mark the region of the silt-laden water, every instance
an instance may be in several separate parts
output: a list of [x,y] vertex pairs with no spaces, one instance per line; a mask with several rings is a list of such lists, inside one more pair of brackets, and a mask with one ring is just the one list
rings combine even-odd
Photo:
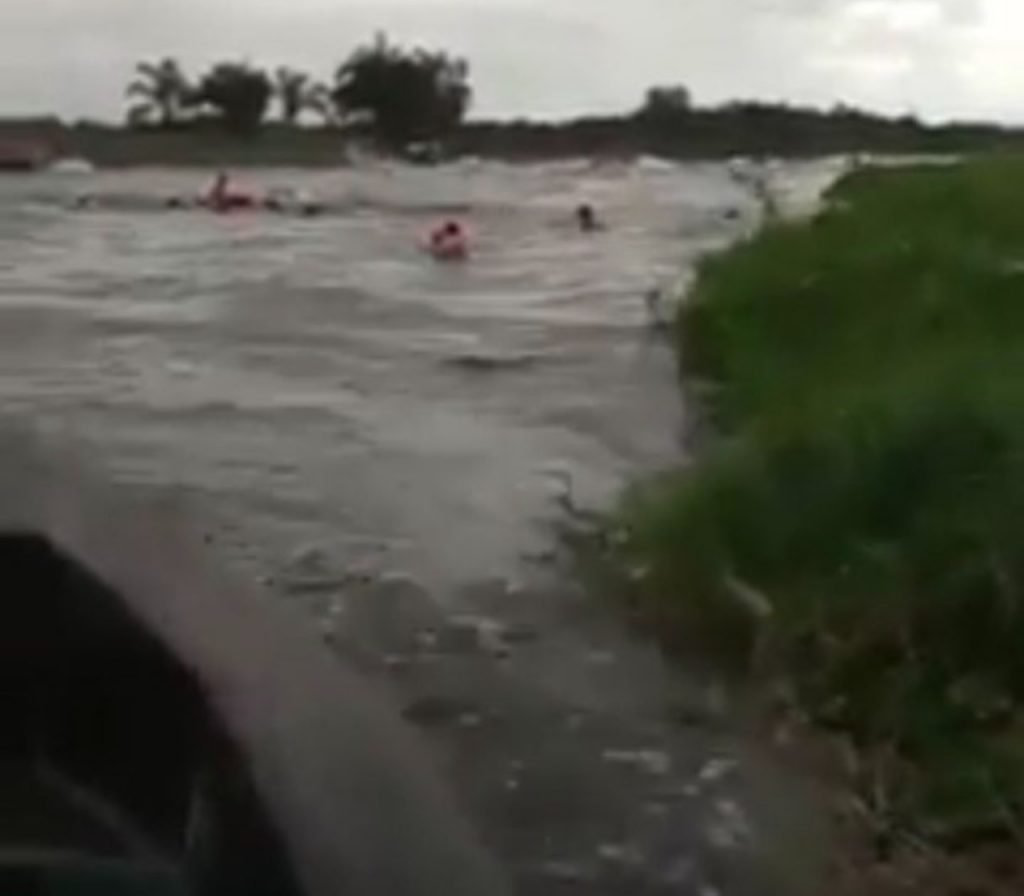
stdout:
[[[408,715],[442,748],[455,787],[525,893],[777,893],[779,877],[758,865],[757,815],[785,842],[777,780],[745,769],[729,787],[722,783],[741,755],[706,732],[680,731],[669,719],[663,693],[675,686],[655,658],[569,597],[570,583],[515,589],[492,585],[507,578],[529,582],[536,568],[527,558],[551,547],[552,494],[569,481],[579,504],[605,505],[630,478],[678,460],[685,422],[670,345],[649,327],[644,293],[681,282],[698,256],[751,230],[760,211],[723,165],[599,164],[580,162],[528,167],[466,162],[434,170],[382,166],[329,172],[250,171],[240,180],[258,190],[286,186],[314,195],[327,207],[317,219],[258,213],[223,216],[163,208],[166,196],[196,194],[204,173],[148,170],[80,176],[15,176],[0,181],[0,397],[6,418],[87,447],[109,476],[184,506],[226,562],[286,600],[297,600],[374,669],[386,670]],[[467,264],[433,264],[417,247],[428,228],[449,214],[465,222],[473,235],[473,257]],[[824,163],[776,168],[772,179],[784,201],[809,203],[835,168]],[[447,624],[467,607],[500,625],[514,620],[521,631],[501,647]],[[571,213],[579,202],[592,203],[610,226],[591,236],[575,231]],[[76,195],[95,198],[90,208],[74,209]]]

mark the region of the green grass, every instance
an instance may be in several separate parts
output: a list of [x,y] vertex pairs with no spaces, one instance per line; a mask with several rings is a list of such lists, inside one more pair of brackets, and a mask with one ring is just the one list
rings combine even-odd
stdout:
[[322,128],[292,128],[280,125],[266,125],[257,135],[235,136],[213,126],[181,130],[135,129],[83,124],[64,131],[61,141],[67,153],[85,157],[100,167],[156,166],[235,167],[335,167],[343,163],[346,140],[337,130]]
[[[621,559],[644,572],[634,596],[642,613],[667,636],[744,668],[756,647],[759,669],[791,680],[806,711],[818,722],[845,731],[869,758],[873,806],[893,824],[954,841],[1016,833],[1024,827],[1024,301],[1024,159],[993,158],[954,165],[855,173],[832,189],[829,206],[811,221],[772,224],[755,237],[705,262],[679,322],[678,345],[685,376],[714,380],[715,440],[688,470],[636,488],[622,508]],[[750,595],[761,595],[772,612],[762,620]]]

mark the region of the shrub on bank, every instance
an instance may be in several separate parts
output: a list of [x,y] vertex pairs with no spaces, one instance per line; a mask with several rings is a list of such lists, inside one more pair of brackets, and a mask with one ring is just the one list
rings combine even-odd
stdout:
[[935,837],[977,837],[1016,831],[1024,804],[1024,160],[991,159],[963,164],[855,173],[832,190],[829,206],[811,221],[777,224],[705,263],[679,323],[679,347],[685,376],[713,379],[715,440],[689,470],[635,490],[624,506],[624,559],[645,573],[636,593],[642,611],[676,640],[710,646],[719,655],[746,662],[756,649],[758,660],[789,679],[812,717],[847,732],[869,758],[872,795],[893,823],[909,823]]

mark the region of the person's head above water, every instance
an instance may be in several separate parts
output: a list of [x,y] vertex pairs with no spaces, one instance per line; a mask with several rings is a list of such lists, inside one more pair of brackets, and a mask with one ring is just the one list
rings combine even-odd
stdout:
[[463,237],[463,230],[459,222],[453,219],[447,219],[436,226],[431,232],[430,237],[432,241],[438,241],[452,239],[459,239]]
[[576,216],[580,228],[584,230],[591,230],[596,229],[598,223],[595,211],[591,205],[584,203],[577,207]]
[[465,227],[458,221],[454,219],[446,219],[441,221],[431,230],[426,247],[437,259],[464,259],[468,256],[470,242]]
[[209,187],[207,188],[206,195],[209,199],[218,201],[222,199],[228,188],[228,174],[224,171],[218,171]]

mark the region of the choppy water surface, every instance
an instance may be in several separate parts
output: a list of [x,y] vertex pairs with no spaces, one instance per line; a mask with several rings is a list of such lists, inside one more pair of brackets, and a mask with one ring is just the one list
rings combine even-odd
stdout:
[[[5,414],[92,445],[112,476],[179,496],[240,561],[268,574],[295,551],[314,544],[345,563],[401,571],[441,584],[516,572],[523,554],[544,543],[553,469],[570,473],[582,500],[605,501],[628,477],[677,456],[681,417],[671,353],[645,326],[644,290],[671,280],[701,253],[738,235],[757,217],[750,201],[719,166],[597,166],[580,163],[534,167],[467,164],[451,168],[249,172],[241,179],[255,188],[298,186],[330,204],[327,215],[307,220],[264,214],[225,216],[159,209],[162,196],[195,193],[206,176],[195,172],[145,171],[77,177],[14,177],[0,181],[0,387]],[[466,265],[435,265],[416,249],[421,235],[447,209],[459,209],[475,235],[474,259]],[[799,198],[812,195],[830,169],[820,164],[778,171],[779,184]],[[586,238],[571,227],[571,210],[580,200],[594,203],[611,224],[609,231]],[[70,199],[83,191],[100,197],[99,208],[73,212]]]
[[[439,767],[518,892],[546,896],[586,890],[596,896],[818,892],[792,885],[824,874],[828,816],[798,780],[717,729],[714,691],[669,669],[568,582],[532,573],[528,556],[550,545],[554,480],[570,476],[578,502],[601,504],[632,477],[678,459],[684,421],[671,348],[649,325],[643,297],[651,287],[680,281],[698,256],[751,230],[760,212],[722,166],[598,166],[582,163],[518,168],[479,163],[431,170],[385,168],[327,173],[250,171],[244,181],[256,190],[288,185],[318,196],[329,208],[320,218],[166,210],[165,196],[195,194],[209,174],[165,171],[0,179],[0,395],[6,416],[88,447],[110,475],[184,507],[212,543],[211,551],[309,612],[340,653],[373,673],[441,759]],[[472,261],[439,266],[416,248],[426,229],[455,209],[475,235]],[[773,169],[772,182],[785,203],[811,203],[836,166],[823,163]],[[596,204],[611,227],[584,237],[572,227],[572,210],[581,200]],[[73,210],[77,194],[97,196],[96,208]],[[503,577],[525,580],[527,588],[508,588]]]

